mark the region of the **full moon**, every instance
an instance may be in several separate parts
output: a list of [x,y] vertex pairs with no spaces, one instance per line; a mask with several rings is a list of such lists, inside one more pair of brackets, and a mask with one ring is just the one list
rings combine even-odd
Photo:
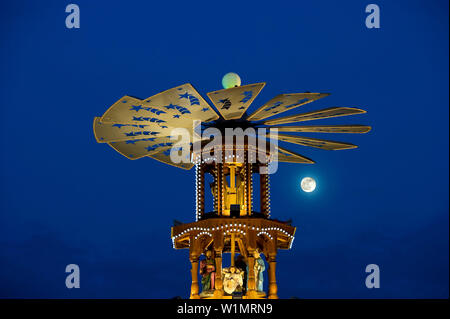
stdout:
[[241,85],[241,80],[238,74],[231,72],[226,74],[225,74],[222,79],[222,84],[225,89],[227,89]]
[[315,190],[316,186],[316,181],[312,178],[310,177],[306,177],[301,180],[301,187],[304,192],[311,192]]

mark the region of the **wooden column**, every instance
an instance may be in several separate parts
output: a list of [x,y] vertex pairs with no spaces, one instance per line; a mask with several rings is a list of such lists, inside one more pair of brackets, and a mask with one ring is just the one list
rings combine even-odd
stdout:
[[199,286],[198,282],[199,262],[199,257],[201,253],[201,248],[199,245],[199,241],[195,240],[194,234],[193,236],[192,233],[189,237],[190,241],[189,252],[189,257],[191,264],[191,276],[192,280],[191,285],[191,291],[190,298],[193,299],[199,299]]
[[247,264],[248,264],[247,285],[247,291],[246,295],[248,299],[257,299],[256,282],[255,273],[254,269],[255,261],[253,254],[254,254],[254,249],[252,250],[248,250]]
[[273,239],[268,242],[267,249],[267,256],[266,260],[268,263],[269,268],[268,271],[268,277],[269,281],[268,290],[268,299],[278,299],[277,293],[276,272],[276,266],[277,244],[277,232],[273,231],[269,231]]
[[219,299],[223,296],[224,292],[223,292],[222,271],[222,251],[220,250],[216,250],[215,253],[216,275],[215,273],[215,283],[214,298]]
[[271,299],[278,299],[277,293],[276,272],[276,255],[272,254],[269,254],[269,258],[268,262],[269,266],[268,276],[269,280],[269,285],[268,298]]
[[256,249],[256,231],[249,229],[247,233],[247,263],[248,267],[247,282],[247,291],[246,295],[248,299],[256,299],[258,295],[256,289],[256,281],[254,269],[255,261],[254,256],[254,252]]
[[222,274],[222,264],[223,238],[223,234],[221,231],[217,231],[213,233],[214,239],[213,247],[215,252],[215,264],[216,268],[215,283],[214,298],[219,299],[223,297],[224,293],[223,289]]
[[198,266],[198,262],[199,256],[197,255],[190,255],[191,269],[191,273],[192,279],[191,288],[190,299],[200,299],[199,295],[198,274],[199,269]]

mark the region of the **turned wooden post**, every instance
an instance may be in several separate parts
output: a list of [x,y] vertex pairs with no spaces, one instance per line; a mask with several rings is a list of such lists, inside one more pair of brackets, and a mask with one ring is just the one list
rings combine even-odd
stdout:
[[216,268],[215,283],[214,298],[218,299],[222,297],[224,293],[223,291],[222,272],[222,251],[220,250],[216,250],[215,253],[215,260]]
[[254,255],[254,249],[250,250],[248,250],[248,254],[247,261],[248,265],[247,284],[247,298],[251,299],[255,299],[257,296],[256,285],[256,281],[254,268],[255,262]]
[[269,258],[268,262],[269,266],[268,276],[269,280],[269,287],[268,298],[271,299],[278,299],[277,293],[276,272],[276,255],[274,254],[269,254]]
[[222,298],[224,294],[222,278],[222,264],[223,238],[223,233],[220,231],[215,231],[213,234],[214,238],[214,242],[215,260],[216,272],[215,283],[214,298],[218,299]]
[[191,289],[190,299],[200,299],[199,294],[198,275],[198,262],[199,256],[195,255],[190,255],[191,269],[191,274],[192,278]]
[[256,289],[256,281],[254,268],[255,262],[254,256],[254,252],[256,249],[256,231],[249,229],[247,233],[247,263],[248,267],[247,282],[247,291],[246,295],[248,299],[256,299],[258,296]]

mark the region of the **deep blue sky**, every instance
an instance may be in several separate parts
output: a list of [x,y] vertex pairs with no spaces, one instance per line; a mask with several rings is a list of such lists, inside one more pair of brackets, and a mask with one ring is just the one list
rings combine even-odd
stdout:
[[[318,162],[314,165],[282,164],[272,179],[272,217],[293,220],[298,229],[292,251],[279,251],[278,270],[279,297],[324,298],[443,298],[449,295],[449,219],[449,148],[448,1],[294,1],[290,2],[204,1],[76,1],[81,10],[81,29],[65,29],[65,7],[70,1],[3,1],[0,6],[1,171],[0,214],[0,297],[63,298],[82,297],[153,298],[188,297],[190,277],[187,251],[172,250],[169,232],[174,218],[188,223],[194,220],[193,170],[188,172],[148,159],[130,161],[109,147],[95,142],[92,130],[93,116],[100,116],[113,103],[125,94],[144,98],[189,81],[203,94],[221,88],[221,77],[230,70],[240,74],[244,84],[264,81],[268,83],[251,107],[252,111],[277,94],[309,91],[333,93],[329,97],[304,107],[304,111],[334,106],[357,106],[369,111],[364,115],[320,122],[324,123],[371,124],[374,130],[364,135],[325,136],[361,145],[355,150],[329,152],[298,146],[292,148]],[[365,28],[365,5],[376,2],[381,8],[381,30]],[[69,290],[64,286],[66,264],[77,263],[81,269],[81,288]],[[381,288],[370,290],[364,286],[366,264],[377,263],[381,270]],[[317,178],[318,190],[311,194],[301,193],[298,182],[305,176]]]

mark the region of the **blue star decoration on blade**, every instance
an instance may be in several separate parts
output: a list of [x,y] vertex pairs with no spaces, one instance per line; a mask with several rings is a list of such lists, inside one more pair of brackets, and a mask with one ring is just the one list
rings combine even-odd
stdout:
[[130,109],[131,110],[133,110],[137,112],[141,110],[142,109],[143,109],[141,105],[132,105]]
[[129,136],[133,137],[131,136],[147,135],[156,135],[160,132],[146,131],[142,131],[138,132],[133,132],[125,133],[124,132],[125,136]]
[[182,99],[187,98],[185,99],[189,99],[191,107],[193,105],[200,105],[199,99],[195,96],[187,92],[183,94],[179,94],[179,98]]
[[249,101],[252,97],[253,96],[253,92],[251,91],[245,91],[242,93],[240,94],[244,95],[244,98],[239,102],[245,103]]
[[166,122],[166,121],[159,119],[148,117],[141,117],[143,116],[139,117],[133,116],[133,121],[147,121],[156,123],[161,124],[161,123]]
[[135,145],[136,142],[154,141],[157,139],[153,137],[153,138],[140,139],[134,140],[128,140],[124,142],[127,144],[131,144]]
[[281,105],[282,104],[284,103],[279,101],[277,102],[276,102],[271,106],[267,107],[264,111],[268,112],[269,111]]
[[151,145],[145,148],[148,152],[155,150],[160,147],[169,147],[173,145],[173,143],[158,143],[160,144]]
[[169,105],[163,106],[167,109],[175,109],[176,106],[171,103]]
[[167,109],[175,109],[182,114],[188,113],[192,113],[189,111],[190,110],[186,108],[178,105],[175,105],[171,103],[168,105],[162,107],[165,107]]
[[179,94],[179,98],[181,99],[184,98],[188,99],[189,97],[189,93],[187,92],[183,94]]
[[131,110],[135,110],[133,111],[139,112],[141,110],[145,110],[156,114],[159,115],[166,112],[163,111],[155,108],[149,107],[142,107],[142,105],[132,105],[130,109]]
[[284,106],[285,108],[289,108],[297,105],[303,103],[307,102],[308,100],[307,98],[303,98],[301,99],[300,99],[296,102],[295,102],[292,104]]
[[173,118],[180,118],[180,115],[176,115],[178,114],[174,115],[173,114]]
[[144,128],[149,125],[145,125],[129,124],[124,124],[116,123],[112,125],[112,127],[116,127],[120,129],[123,127],[129,127]]
[[177,110],[178,111],[182,114],[188,113],[192,113],[189,111],[190,110],[186,108],[181,106],[175,105],[175,106]]

